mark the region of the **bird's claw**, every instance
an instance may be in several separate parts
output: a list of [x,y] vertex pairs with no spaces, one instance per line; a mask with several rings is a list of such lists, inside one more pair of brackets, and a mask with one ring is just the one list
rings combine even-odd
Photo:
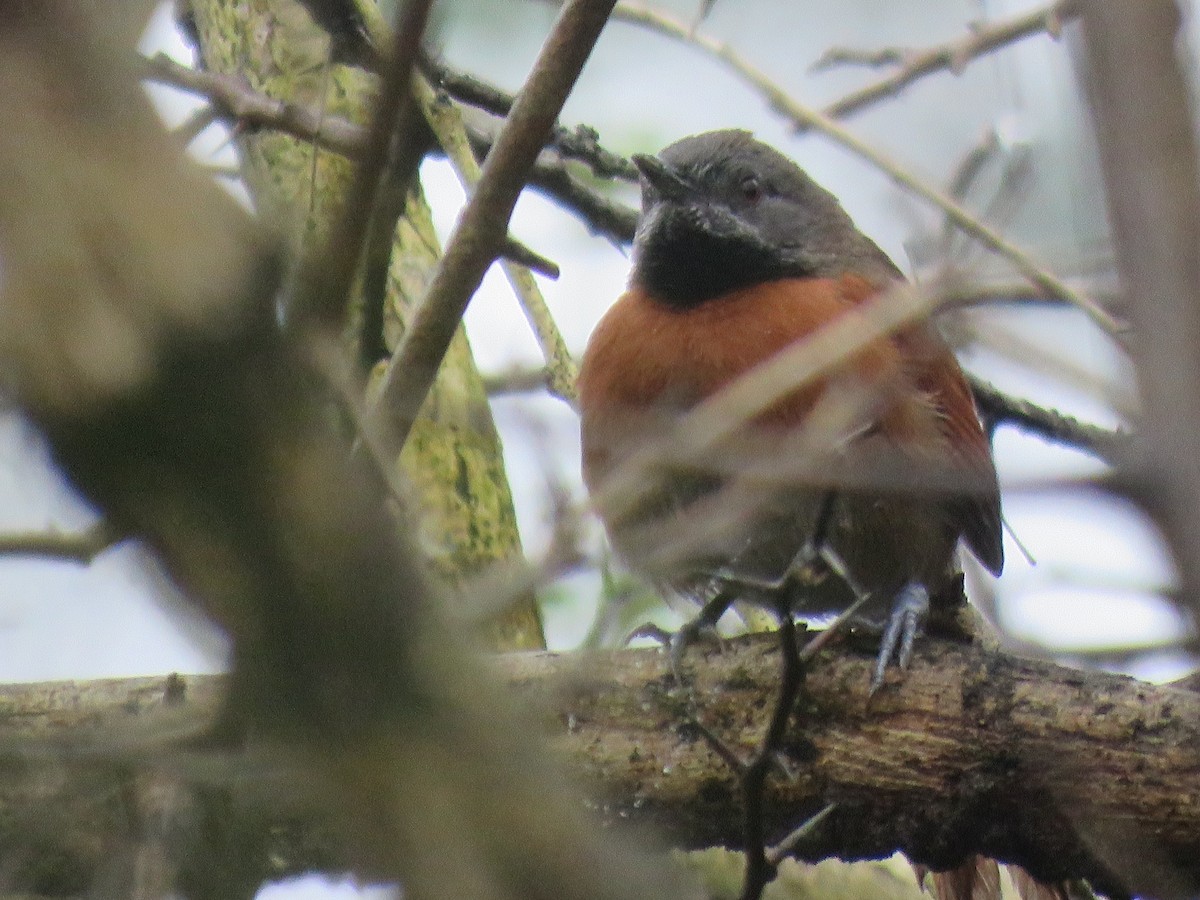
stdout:
[[915,639],[922,629],[929,612],[930,604],[929,592],[922,584],[910,583],[902,588],[896,596],[884,630],[870,685],[868,696],[874,695],[883,683],[887,668],[894,657],[899,668],[907,669],[911,660]]
[[700,642],[711,642],[723,648],[720,637],[714,625],[703,616],[700,615],[687,621],[676,631],[672,632],[653,623],[646,623],[634,630],[626,639],[626,644],[638,638],[648,638],[656,641],[668,652],[671,671],[677,682],[682,684],[682,665],[687,649]]
[[714,623],[710,622],[701,614],[684,623],[671,637],[669,648],[671,670],[678,683],[682,684],[682,664],[688,648],[702,642],[709,642],[723,649],[724,645]]

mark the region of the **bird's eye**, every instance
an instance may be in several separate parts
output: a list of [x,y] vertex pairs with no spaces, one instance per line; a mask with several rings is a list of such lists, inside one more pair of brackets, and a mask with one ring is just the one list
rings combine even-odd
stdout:
[[748,176],[741,181],[740,189],[743,199],[752,204],[755,204],[762,199],[764,192],[761,184],[758,179],[752,176]]

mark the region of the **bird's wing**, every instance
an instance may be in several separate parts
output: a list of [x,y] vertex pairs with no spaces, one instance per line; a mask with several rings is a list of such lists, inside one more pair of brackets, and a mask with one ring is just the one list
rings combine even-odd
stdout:
[[[989,571],[998,576],[1004,565],[1003,540],[998,483],[990,443],[981,424],[969,385],[953,353],[932,327],[924,323],[896,332],[892,339],[905,361],[909,375],[936,413],[937,428],[945,440],[944,445],[955,474],[960,474],[967,489],[948,500],[947,509],[970,549]],[[847,297],[858,303],[878,293],[881,287],[862,278],[846,275],[841,280]]]

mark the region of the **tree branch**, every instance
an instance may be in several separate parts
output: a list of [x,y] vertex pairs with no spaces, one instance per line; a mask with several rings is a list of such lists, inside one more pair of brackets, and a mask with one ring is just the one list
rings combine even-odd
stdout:
[[221,73],[184,66],[160,52],[151,58],[138,57],[142,77],[204,97],[215,107],[221,118],[241,127],[249,128],[266,127],[303,140],[315,142],[319,146],[353,159],[361,154],[366,134],[366,129],[341,117],[322,114],[317,107],[275,99],[255,90],[243,79]]
[[[548,147],[556,151],[562,158],[580,161],[597,177],[607,179],[616,178],[633,182],[637,180],[637,170],[628,159],[601,147],[596,129],[578,124],[573,130],[557,124],[552,129]],[[502,118],[508,115],[515,100],[513,96],[470,74],[456,70],[439,61],[428,63],[430,79],[440,89],[457,100]]]
[[[541,348],[545,362],[550,391],[574,407],[577,399],[576,390],[577,366],[540,290],[528,269],[505,260],[503,269]],[[438,94],[422,77],[414,84],[426,121],[469,197],[475,190],[482,175],[469,139],[460,109],[452,99]]]
[[[1200,583],[1200,532],[1195,523],[1200,504],[1200,459],[1194,451],[1200,413],[1196,398],[1200,383],[1200,259],[1194,250],[1200,240],[1200,164],[1193,127],[1195,121],[1189,86],[1176,51],[1182,15],[1172,0],[1148,0],[1130,5],[1088,1],[1082,4],[1086,68],[1082,81],[1087,87],[1103,175],[1117,261],[1132,320],[1137,324],[1138,379],[1145,396],[1146,421],[1137,451],[1142,462],[1136,475],[1141,478],[1175,550],[1187,597]],[[1200,604],[1191,603],[1193,615],[1200,614]]]
[[1112,430],[1082,422],[1077,419],[1001,392],[988,382],[974,376],[967,375],[982,418],[993,425],[1010,424],[1024,432],[1036,435],[1046,440],[1084,451],[1114,466],[1127,462],[1133,435],[1123,430]]
[[[871,659],[845,648],[825,651],[813,660],[781,754],[794,778],[768,778],[766,831],[778,841],[832,801],[838,806],[793,848],[800,858],[876,858],[900,849],[917,862],[946,869],[973,852],[1020,864],[1045,882],[1083,876],[1112,897],[1142,894],[1173,897],[1200,889],[1200,810],[1193,801],[1200,730],[1200,695],[927,638],[907,676],[894,676],[868,706],[865,699]],[[730,747],[746,753],[758,744],[768,702],[778,688],[778,658],[774,634],[731,640],[722,652],[688,654],[688,688],[675,687],[666,655],[654,650],[512,655],[499,660],[508,682],[525,704],[540,704],[554,743],[586,786],[591,805],[610,827],[649,826],[678,847],[739,846],[742,836],[734,774],[687,722],[691,696],[699,699],[699,719]],[[209,764],[171,750],[161,735],[201,730],[219,703],[221,676],[180,678],[171,692],[163,679],[0,687],[0,740],[7,748],[69,749],[76,766],[138,757],[197,781],[235,779],[241,767],[259,765],[252,754],[212,754]],[[295,841],[280,863],[285,871],[337,870],[344,851],[326,841]],[[272,791],[255,793],[253,813],[263,830],[284,816],[288,801]],[[10,784],[5,820],[21,821],[39,799]],[[78,830],[97,827],[92,818],[79,818],[62,840],[83,847]],[[272,760],[272,780],[288,779],[285,758]],[[309,813],[304,831],[318,836],[322,824]],[[1,842],[20,842],[20,828],[0,838]],[[0,846],[0,858],[11,859],[12,847]]]
[[344,327],[351,300],[354,278],[359,273],[380,186],[385,176],[396,180],[393,186],[399,196],[406,198],[427,145],[420,134],[421,113],[413,97],[412,80],[432,0],[407,0],[402,9],[402,21],[396,30],[391,51],[386,57],[370,124],[361,148],[353,178],[345,195],[336,226],[331,229],[328,244],[304,262],[294,307],[301,317],[311,317],[330,330]]
[[396,448],[404,443],[470,299],[497,254],[518,197],[554,123],[610,13],[615,0],[571,0],[563,8],[525,86],[485,162],[476,191],[463,212],[437,272],[397,354],[392,358],[382,379],[377,406],[393,424],[387,431]]
[[849,116],[876,102],[897,95],[914,82],[933,73],[947,71],[959,74],[971,61],[1033,35],[1046,34],[1058,38],[1063,22],[1077,15],[1078,0],[1060,0],[1048,6],[1005,20],[974,28],[965,37],[927,48],[908,51],[898,48],[887,48],[869,53],[841,48],[831,48],[813,65],[812,70],[826,69],[845,62],[866,63],[872,65],[901,64],[898,69],[826,106],[822,113],[832,119]]
[[[307,141],[350,159],[360,159],[367,138],[367,129],[344,118],[328,114],[313,106],[276,99],[255,90],[244,80],[220,73],[186,67],[162,54],[149,58],[140,58],[144,78],[207,98],[218,117],[239,128],[267,128]],[[508,235],[501,252],[504,257],[551,278],[557,278],[561,272],[555,263]],[[554,191],[546,191],[553,197]]]
[[624,0],[615,9],[614,18],[637,24],[698,49],[723,63],[760,94],[772,109],[789,120],[796,130],[815,129],[886,174],[901,186],[939,209],[962,231],[1011,262],[1021,275],[1049,296],[1059,298],[1077,307],[1110,336],[1120,336],[1126,328],[1091,298],[1075,290],[1015,245],[983,223],[941,190],[912,175],[871,145],[857,137],[826,115],[795,100],[766,75],[727,44],[697,33],[681,22],[659,11]]
[[[993,425],[1009,424],[1024,432],[1036,435],[1046,440],[1084,451],[1116,467],[1126,459],[1132,434],[1120,429],[1113,430],[1094,425],[1001,391],[983,379],[967,375],[982,416]],[[515,368],[485,376],[485,387],[489,395],[521,394],[546,389],[549,376],[544,368]]]
[[37,556],[60,559],[85,564],[91,563],[101,553],[120,542],[123,536],[105,522],[100,522],[85,530],[74,533],[61,533],[52,531],[0,534],[0,556]]

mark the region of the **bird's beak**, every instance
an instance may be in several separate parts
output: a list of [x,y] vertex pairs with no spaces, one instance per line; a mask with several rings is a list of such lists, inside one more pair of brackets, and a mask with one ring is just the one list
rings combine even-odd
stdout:
[[653,155],[639,155],[632,156],[632,161],[646,183],[665,199],[673,201],[684,201],[694,196],[696,192],[694,187],[675,170]]

